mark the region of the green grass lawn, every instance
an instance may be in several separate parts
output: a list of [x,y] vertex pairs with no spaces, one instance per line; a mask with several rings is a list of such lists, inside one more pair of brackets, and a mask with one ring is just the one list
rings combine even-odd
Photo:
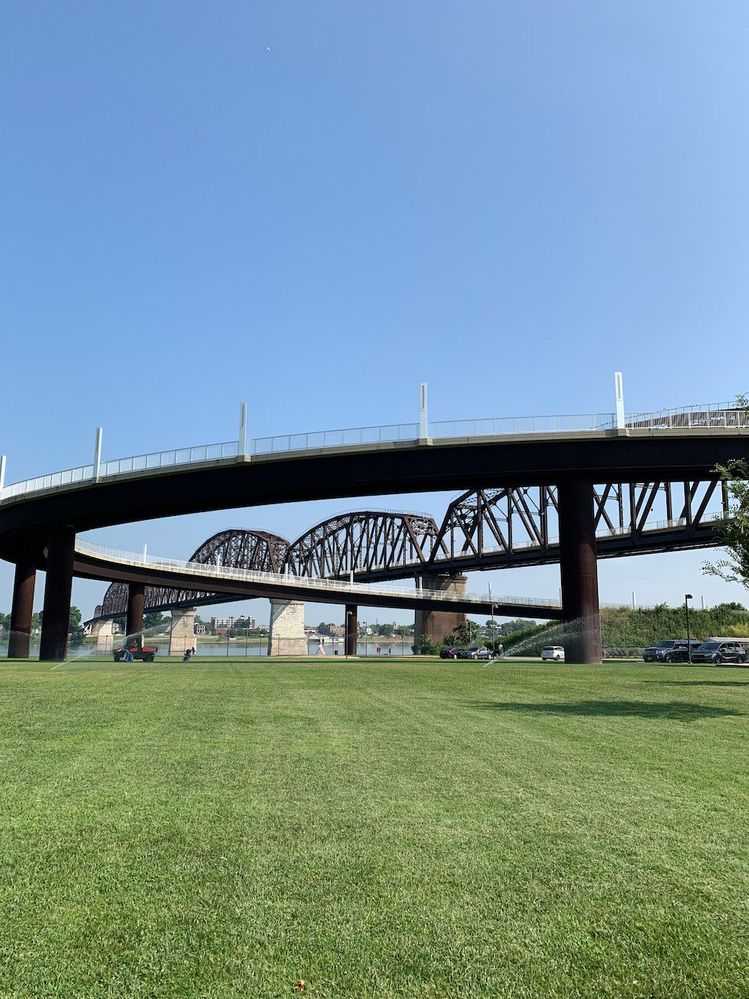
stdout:
[[38,663],[0,665],[0,997],[271,997],[292,995],[295,981],[305,980],[305,995],[333,997],[749,997],[749,824],[748,820],[749,671],[628,665],[598,667],[363,661],[233,662],[222,658],[188,663],[122,664],[84,660],[52,670]]

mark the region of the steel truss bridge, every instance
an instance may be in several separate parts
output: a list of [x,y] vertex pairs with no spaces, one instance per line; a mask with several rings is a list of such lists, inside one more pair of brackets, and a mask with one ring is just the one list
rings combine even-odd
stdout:
[[[270,532],[236,529],[223,531],[209,538],[190,556],[189,563],[298,577],[363,582],[429,577],[460,572],[545,564],[559,561],[557,488],[553,485],[470,490],[451,501],[440,525],[430,515],[366,510],[331,517],[311,528],[293,543]],[[726,483],[713,478],[705,481],[634,483],[611,483],[594,488],[594,517],[599,558],[708,547],[717,544],[716,522],[729,515],[729,497]],[[145,592],[145,610],[152,611],[228,602],[227,593],[147,586]],[[97,618],[105,618],[127,614],[128,584],[120,582],[110,585]]]

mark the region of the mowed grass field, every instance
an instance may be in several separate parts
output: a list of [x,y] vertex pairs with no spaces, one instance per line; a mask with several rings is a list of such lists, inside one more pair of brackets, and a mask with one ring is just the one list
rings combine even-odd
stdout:
[[85,660],[52,669],[37,663],[0,665],[0,997],[273,997],[291,995],[299,979],[308,997],[749,997],[749,670],[621,665],[597,667],[503,663],[489,665],[414,661],[234,661],[223,659],[188,663],[118,664]]

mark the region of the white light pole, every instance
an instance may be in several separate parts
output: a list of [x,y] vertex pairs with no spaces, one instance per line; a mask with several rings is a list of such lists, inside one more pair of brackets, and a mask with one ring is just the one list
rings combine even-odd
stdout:
[[100,475],[101,457],[102,448],[103,428],[99,426],[96,430],[93,469],[93,474],[95,481],[98,481]]
[[428,417],[427,408],[428,404],[427,395],[427,383],[420,383],[420,393],[419,398],[420,402],[419,413],[419,439],[425,441],[428,437]]
[[616,407],[616,427],[619,431],[625,429],[625,415],[623,389],[623,381],[622,372],[615,372],[615,385]]
[[238,441],[238,454],[243,457],[246,453],[247,433],[247,403],[243,401],[240,405],[239,438]]

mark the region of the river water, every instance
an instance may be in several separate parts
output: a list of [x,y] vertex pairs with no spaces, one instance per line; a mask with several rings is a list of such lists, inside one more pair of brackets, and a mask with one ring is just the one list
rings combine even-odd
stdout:
[[[249,639],[246,643],[241,640],[230,642],[195,638],[197,657],[210,657],[214,658],[224,656],[228,658],[267,656],[267,640]],[[358,656],[392,656],[403,657],[412,655],[411,638],[388,641],[383,639],[380,643],[372,640],[358,642],[357,651]],[[317,639],[307,639],[307,654],[311,656],[343,656],[345,651],[343,639],[328,639],[323,641],[323,653],[319,652],[321,642]],[[98,650],[92,645],[68,648],[68,660],[106,655],[105,651]],[[157,658],[168,658],[169,640],[168,636],[146,637],[145,642],[159,647]],[[34,659],[39,657],[39,640],[30,644],[30,658]],[[0,643],[0,656],[7,656],[7,640]],[[122,642],[121,637],[115,641],[115,648]]]

